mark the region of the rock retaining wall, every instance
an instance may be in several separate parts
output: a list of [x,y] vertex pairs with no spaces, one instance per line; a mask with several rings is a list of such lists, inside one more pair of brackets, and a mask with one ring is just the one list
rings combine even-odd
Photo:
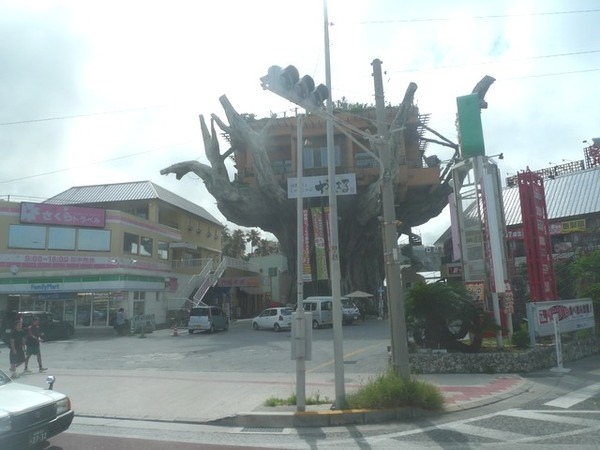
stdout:
[[[469,354],[465,353],[454,353],[420,352],[409,355],[409,362],[411,366],[411,372],[424,374],[429,373],[525,373],[546,368],[557,367],[556,352],[554,345],[543,346],[539,345],[535,348],[521,351],[506,351],[486,352]],[[563,360],[563,366],[567,362],[583,358],[600,352],[600,338],[594,336],[562,344]]]

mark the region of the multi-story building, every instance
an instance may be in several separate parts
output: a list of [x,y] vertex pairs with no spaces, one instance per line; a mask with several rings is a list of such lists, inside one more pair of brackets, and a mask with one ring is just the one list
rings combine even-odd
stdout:
[[[584,159],[535,171],[543,180],[551,248],[554,259],[568,258],[576,254],[600,248],[600,196],[596,194],[600,191],[600,139],[598,143],[584,149]],[[525,262],[527,243],[524,238],[523,222],[519,189],[516,175],[506,178],[506,185],[502,191],[506,228],[507,256],[510,262],[509,267],[511,271]],[[441,268],[443,277],[461,277],[460,262],[453,262],[451,230],[449,229],[436,241],[435,246],[444,248],[444,263]],[[472,223],[477,221],[477,209],[472,204],[468,219]]]
[[23,310],[41,310],[54,312],[55,316],[72,322],[75,327],[109,327],[116,310],[123,306],[130,317],[151,317],[156,324],[168,323],[175,312],[201,300],[232,306],[253,296],[231,287],[225,292],[215,287],[219,278],[228,270],[232,270],[235,276],[258,277],[258,269],[245,262],[221,257],[221,233],[224,226],[203,208],[148,181],[73,187],[41,203],[0,202],[0,276],[0,311]]

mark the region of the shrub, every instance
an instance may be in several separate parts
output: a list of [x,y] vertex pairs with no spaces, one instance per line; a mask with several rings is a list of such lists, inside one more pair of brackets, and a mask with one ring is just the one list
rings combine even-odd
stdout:
[[383,374],[371,380],[357,391],[346,396],[347,407],[351,409],[361,408],[372,409],[381,409],[401,407],[414,407],[436,411],[442,410],[444,401],[443,396],[437,387],[424,381],[418,380],[412,377],[406,379],[397,374],[393,371],[388,371]]
[[527,348],[529,345],[529,334],[527,330],[526,326],[522,326],[519,330],[513,333],[512,338],[512,343],[516,348],[521,349]]

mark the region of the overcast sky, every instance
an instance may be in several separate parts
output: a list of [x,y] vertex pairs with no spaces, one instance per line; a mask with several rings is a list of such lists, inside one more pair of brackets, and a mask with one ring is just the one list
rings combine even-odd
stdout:
[[[294,65],[320,82],[325,82],[323,0],[221,0],[217,2],[183,1],[84,1],[0,0],[0,198],[43,200],[73,186],[149,180],[201,205],[221,221],[226,222],[200,180],[189,174],[180,181],[158,174],[161,169],[175,162],[196,159],[206,162],[197,115],[225,117],[217,98],[225,93],[238,111],[263,117],[272,113],[293,115],[294,105],[261,88],[259,79],[271,65]],[[485,74],[496,78],[486,97],[490,107],[482,113],[487,155],[504,153],[504,160],[498,162],[503,178],[528,167],[532,170],[583,158],[583,141],[600,135],[600,41],[598,37],[600,4],[597,0],[434,1],[404,2],[396,0],[328,0],[333,100],[345,98],[352,102],[374,103],[371,63],[376,57],[383,61],[385,98],[388,103],[398,104],[411,80],[419,86],[415,97],[422,113],[431,113],[430,127],[456,142],[456,96],[467,95]],[[418,229],[425,244],[432,244],[449,223],[448,211]],[[450,149],[430,145],[427,151],[443,160],[451,156]]]

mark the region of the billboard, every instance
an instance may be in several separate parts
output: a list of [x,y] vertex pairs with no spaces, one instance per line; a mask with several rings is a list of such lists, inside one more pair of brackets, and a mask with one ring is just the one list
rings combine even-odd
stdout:
[[528,303],[527,308],[527,314],[529,326],[533,326],[533,330],[537,337],[554,335],[553,315],[558,314],[560,333],[575,331],[582,329],[594,327],[594,319],[593,304],[591,299],[575,299],[573,300],[566,300],[535,302]]

